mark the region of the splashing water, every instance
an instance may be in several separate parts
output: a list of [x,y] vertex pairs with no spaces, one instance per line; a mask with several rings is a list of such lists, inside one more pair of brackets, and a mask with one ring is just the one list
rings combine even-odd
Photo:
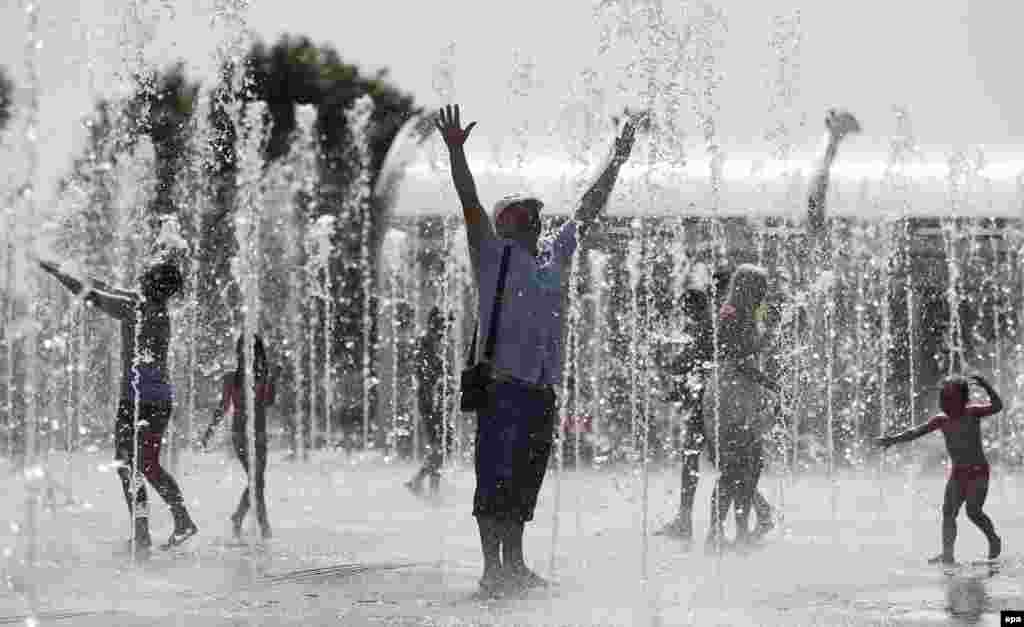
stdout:
[[268,137],[266,125],[267,105],[262,102],[252,102],[246,106],[243,125],[237,139],[235,150],[238,156],[237,189],[234,229],[238,254],[232,259],[232,273],[242,292],[242,309],[241,332],[243,343],[245,389],[240,394],[245,425],[247,457],[251,464],[248,474],[249,493],[259,507],[257,486],[256,427],[256,359],[255,336],[259,331],[261,267],[259,249],[262,218],[261,211],[265,201],[263,190],[263,155]]
[[[306,257],[306,280],[310,295],[319,302],[313,308],[320,311],[323,335],[316,338],[317,325],[314,321],[307,325],[307,342],[309,382],[309,414],[311,437],[315,451],[322,439],[334,444],[330,408],[327,404],[333,391],[334,370],[329,341],[334,328],[331,300],[333,282],[331,266],[331,260],[335,253],[332,238],[336,228],[336,216],[322,215],[313,222],[306,235],[305,245]],[[313,383],[318,371],[316,360],[318,342],[323,356],[320,384]],[[319,424],[317,405],[319,394],[318,388],[324,392],[323,426]]]
[[[302,262],[307,249],[307,224],[316,211],[316,190],[318,182],[317,162],[319,151],[314,135],[314,128],[317,116],[316,108],[308,105],[296,106],[297,128],[295,138],[287,158],[287,165],[292,181],[284,205],[284,261],[287,265],[288,320],[292,320],[286,338],[290,351],[293,376],[293,443],[295,456],[308,461],[309,446],[316,447],[313,381],[315,371],[311,367],[306,377],[306,365],[303,359],[303,347],[312,354],[312,345],[306,341],[303,332],[303,316],[313,304],[315,276],[309,265],[311,257]],[[312,315],[307,323],[312,327]]]
[[[569,165],[561,182],[567,197],[578,197],[611,128],[610,113],[636,93],[652,114],[652,138],[638,150],[611,202],[605,238],[580,250],[571,268],[566,354],[553,478],[541,499],[551,535],[550,570],[572,578],[586,568],[576,552],[589,535],[621,526],[623,546],[645,580],[658,581],[658,568],[682,569],[646,531],[662,512],[656,495],[673,490],[657,439],[678,416],[662,406],[653,365],[655,331],[687,331],[670,303],[688,288],[718,293],[711,272],[748,254],[795,285],[783,306],[783,414],[776,452],[791,479],[775,503],[791,515],[821,499],[821,529],[848,527],[866,517],[844,499],[875,491],[845,477],[871,465],[870,438],[915,421],[932,399],[921,396],[939,371],[958,372],[970,366],[990,369],[1011,402],[985,436],[1006,467],[1019,463],[1021,378],[1012,376],[1023,360],[1018,328],[1021,243],[1019,190],[1009,220],[989,217],[1003,210],[982,156],[964,152],[951,156],[939,228],[926,237],[920,216],[929,205],[911,174],[921,156],[905,110],[898,110],[884,186],[864,193],[830,198],[837,208],[830,254],[812,269],[802,261],[800,231],[785,217],[802,210],[804,183],[793,160],[804,130],[798,101],[803,23],[798,12],[772,21],[768,87],[771,120],[764,136],[786,180],[782,189],[756,182],[759,206],[732,206],[732,188],[775,176],[768,166],[733,184],[718,112],[724,14],[708,3],[686,2],[675,15],[665,3],[602,2],[595,12],[604,29],[595,60],[581,72],[563,106],[560,130]],[[296,458],[336,438],[338,407],[351,396],[340,382],[334,351],[337,235],[358,222],[359,251],[350,257],[364,302],[361,363],[356,363],[352,398],[362,406],[362,447],[372,450],[383,434],[389,456],[372,485],[382,494],[359,524],[376,534],[423,515],[384,493],[404,455],[400,442],[412,425],[413,457],[420,447],[417,408],[405,417],[405,372],[398,344],[420,333],[425,304],[439,300],[458,320],[444,333],[445,467],[458,470],[468,439],[452,382],[461,365],[472,312],[472,279],[465,256],[465,235],[446,210],[440,221],[420,199],[409,200],[403,169],[415,170],[425,119],[407,122],[395,142],[408,144],[371,190],[368,179],[357,180],[339,216],[319,217],[315,109],[299,107],[296,136],[280,171],[265,172],[261,104],[248,104],[240,61],[246,49],[245,2],[220,0],[216,24],[226,29],[217,62],[231,70],[232,91],[203,91],[193,113],[190,146],[176,185],[178,212],[152,224],[142,210],[154,201],[154,147],[124,111],[114,111],[113,136],[89,155],[83,176],[62,192],[60,213],[111,208],[103,224],[111,244],[86,252],[43,232],[29,238],[23,223],[35,212],[34,175],[3,185],[13,198],[5,219],[4,296],[6,458],[24,455],[19,481],[32,491],[52,480],[46,452],[64,442],[69,494],[86,495],[94,462],[79,462],[99,446],[104,403],[111,338],[94,329],[85,307],[61,317],[33,301],[46,287],[25,281],[23,252],[74,251],[64,266],[74,275],[101,268],[128,284],[155,254],[195,259],[203,251],[203,217],[213,205],[208,109],[223,106],[238,133],[238,189],[233,224],[237,255],[231,270],[242,301],[240,326],[246,339],[268,318],[263,282],[280,275],[288,296],[278,329],[290,364],[294,405],[281,413],[290,422]],[[190,270],[189,302],[175,317],[175,377],[188,377],[183,443],[192,435],[191,414],[203,410],[203,383],[223,342],[199,321],[199,261]],[[910,507],[909,526],[920,529],[937,504],[917,493],[932,485],[920,475],[920,454],[899,450],[888,459],[904,461],[905,484],[883,486],[885,458],[877,457],[878,506],[872,515],[884,527]],[[288,498],[337,523],[337,513],[320,504],[341,483],[349,491],[373,465],[342,473],[332,451],[324,451],[313,470],[300,463],[273,472],[334,481],[310,490],[299,481],[280,481]],[[148,52],[161,13],[156,3],[137,0],[130,5],[122,46],[131,90],[153,90]],[[540,186],[530,166],[542,128],[526,118],[509,131],[510,167],[488,163],[519,185]],[[474,539],[461,531],[465,513],[442,503],[436,530],[451,581],[476,567],[447,562]],[[17,528],[28,562],[43,562],[55,552],[38,544],[39,529],[73,524],[39,519],[40,489],[25,500],[26,515]],[[541,92],[544,61],[519,52],[508,89],[512,102],[524,102]],[[348,112],[354,162],[364,166],[374,110],[365,100]],[[197,453],[189,467],[202,480],[203,509],[215,509],[222,472]],[[591,457],[594,466],[617,466],[632,476],[635,497],[591,488],[607,478],[584,467]],[[394,222],[408,232],[370,233],[369,210],[385,194],[400,204]],[[455,101],[454,47],[447,48],[435,74],[435,91],[442,103]],[[429,204],[452,207],[447,167],[437,155]],[[787,532],[787,551],[825,535],[804,528]],[[373,244],[378,236],[387,242],[379,276],[371,276]],[[22,153],[29,171],[38,149],[33,131],[26,131]],[[691,125],[707,159],[693,160],[684,141]],[[729,557],[716,565],[721,582],[741,580]],[[467,495],[470,475],[451,472],[452,494]],[[820,469],[834,480],[809,496],[806,485]],[[401,328],[398,303],[415,311],[414,331]],[[307,524],[299,508],[284,552]],[[296,547],[289,559],[314,561],[321,553]],[[375,322],[368,303],[385,294],[388,302]],[[383,337],[389,321],[390,351],[371,350]],[[583,415],[593,417],[591,434],[574,427]],[[929,353],[938,332],[941,364]],[[921,320],[937,310],[941,329]],[[278,257],[265,256],[268,241],[282,249]],[[559,525],[575,513],[576,533]],[[91,227],[84,220],[69,227],[74,234]],[[490,196],[498,174],[480,188]],[[834,536],[831,551],[851,539]],[[209,572],[195,560],[194,577]]]

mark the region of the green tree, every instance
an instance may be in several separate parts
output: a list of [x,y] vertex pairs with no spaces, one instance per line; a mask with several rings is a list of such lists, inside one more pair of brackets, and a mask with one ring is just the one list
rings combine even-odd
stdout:
[[183,168],[184,160],[188,158],[189,125],[200,84],[188,81],[183,64],[180,63],[154,76],[152,80],[153,88],[137,95],[137,110],[147,112],[139,121],[141,133],[150,136],[155,153],[157,188],[151,209],[154,213],[163,215],[176,213],[186,208],[175,206],[174,195],[177,173]]
[[[287,154],[296,125],[295,105],[310,104],[317,106],[316,134],[319,142],[319,185],[313,202],[306,205],[315,209],[299,218],[307,224],[326,214],[337,217],[332,243],[336,252],[331,268],[334,279],[335,324],[334,357],[344,372],[360,371],[364,347],[363,326],[364,314],[369,307],[370,320],[376,320],[376,303],[364,298],[363,279],[367,274],[375,279],[378,254],[388,226],[388,209],[393,200],[389,195],[366,195],[364,207],[352,207],[352,187],[362,174],[370,190],[376,185],[394,138],[409,119],[421,112],[414,104],[413,98],[390,83],[384,70],[364,76],[357,66],[343,62],[337,51],[329,45],[316,45],[308,38],[285,35],[269,46],[262,42],[255,43],[244,60],[248,78],[244,93],[232,95],[244,101],[259,100],[267,102],[270,130],[265,156],[269,165]],[[214,112],[217,163],[215,174],[226,186],[221,193],[222,215],[214,221],[214,226],[230,214],[230,188],[235,166],[234,133],[223,105]],[[369,151],[369,173],[361,171],[354,156],[352,131],[345,122],[345,113],[362,96],[369,96],[374,104],[367,131]],[[224,254],[233,248],[229,241],[222,245],[211,243],[209,250]],[[362,268],[364,231],[367,235],[369,268]],[[224,67],[222,77],[231,76],[231,68]],[[221,90],[231,82],[222,78]]]
[[[249,53],[246,62],[252,73],[252,97],[267,102],[271,117],[271,136],[267,146],[268,160],[277,159],[287,151],[288,140],[295,127],[294,104],[312,104],[318,107],[317,129],[321,144],[320,185],[316,206],[319,215],[307,216],[312,220],[326,213],[338,217],[334,243],[338,252],[334,274],[338,277],[339,333],[336,344],[340,349],[339,356],[348,367],[356,367],[362,355],[362,318],[364,303],[361,294],[362,270],[360,266],[363,227],[368,225],[371,272],[387,226],[388,198],[369,197],[369,211],[341,215],[351,186],[359,174],[351,151],[352,136],[343,114],[363,95],[371,96],[374,106],[367,135],[370,152],[369,186],[375,185],[391,143],[408,118],[420,112],[411,97],[387,82],[387,72],[382,70],[368,76],[361,73],[358,67],[344,62],[333,47],[314,44],[309,38],[285,36],[270,47],[258,42]],[[369,216],[370,225],[362,224],[363,215]]]
[[[392,142],[405,123],[419,112],[410,96],[389,83],[386,70],[365,76],[356,65],[344,63],[334,47],[314,44],[308,37],[284,36],[270,46],[258,40],[243,59],[246,78],[242,92],[233,94],[231,65],[223,66],[211,93],[211,109],[200,112],[197,107],[198,84],[189,81],[181,64],[139,78],[137,94],[123,102],[100,101],[90,121],[87,146],[64,185],[65,191],[75,187],[85,197],[68,233],[84,233],[82,254],[109,256],[107,241],[112,236],[110,172],[117,159],[129,156],[139,137],[149,137],[154,148],[156,189],[147,211],[151,228],[162,215],[177,214],[187,240],[197,243],[197,298],[202,316],[198,321],[207,345],[200,353],[200,363],[223,353],[226,331],[234,318],[240,300],[230,269],[235,250],[233,219],[237,167],[235,116],[230,115],[231,107],[257,100],[267,102],[269,135],[264,154],[268,167],[288,154],[296,126],[295,107],[298,103],[317,106],[316,136],[319,143],[319,186],[311,202],[296,205],[310,208],[297,221],[307,224],[326,214],[337,217],[332,266],[337,331],[333,344],[336,362],[349,371],[360,369],[363,351],[363,321],[367,306],[374,321],[375,304],[364,299],[363,276],[376,277],[376,262],[387,224],[390,195],[362,194],[364,205],[352,210],[352,184],[359,179],[374,189]],[[353,139],[344,114],[362,96],[370,96],[374,105],[367,130],[369,172],[362,171],[353,157]],[[364,228],[369,235],[369,268],[361,267]],[[96,258],[94,268],[103,269],[117,260]],[[199,137],[194,130],[203,125],[209,130]],[[210,116],[198,121],[193,114]],[[209,203],[197,202],[202,195]]]

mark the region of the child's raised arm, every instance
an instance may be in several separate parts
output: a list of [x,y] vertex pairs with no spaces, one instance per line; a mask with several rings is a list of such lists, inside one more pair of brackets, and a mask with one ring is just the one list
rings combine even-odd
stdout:
[[111,293],[95,288],[91,288],[85,295],[84,300],[88,303],[94,305],[99,309],[108,315],[118,320],[130,320],[135,307],[138,303],[137,297],[134,296],[130,297],[115,293]]
[[79,295],[85,292],[83,299],[88,303],[96,306],[105,313],[118,320],[126,320],[130,317],[137,302],[137,296],[128,292],[118,291],[109,291],[96,287],[86,287],[84,283],[76,278],[60,270],[58,266],[49,261],[39,260],[38,262],[41,268],[53,276],[73,294]]
[[985,390],[989,398],[989,402],[984,404],[976,403],[970,403],[967,407],[969,415],[980,418],[991,416],[1003,410],[1003,403],[1001,398],[997,391],[980,375],[969,376],[969,378],[977,383]]
[[932,417],[926,422],[895,435],[879,437],[875,440],[876,444],[885,448],[897,443],[910,442],[937,429],[941,426],[944,416],[938,415]]
[[111,294],[127,298],[133,298],[137,295],[131,291],[117,288],[97,279],[90,277],[91,284],[95,288]]

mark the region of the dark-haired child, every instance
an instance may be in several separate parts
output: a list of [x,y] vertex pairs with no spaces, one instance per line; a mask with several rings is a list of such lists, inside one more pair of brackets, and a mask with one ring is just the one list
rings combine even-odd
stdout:
[[[267,457],[267,438],[266,409],[275,403],[275,387],[268,364],[265,345],[260,335],[255,335],[253,349],[254,354],[253,369],[255,388],[253,409],[254,419],[253,425],[255,438],[254,449],[255,467],[250,469],[250,459],[246,429],[247,423],[243,392],[248,389],[245,385],[245,349],[242,336],[237,339],[236,346],[237,364],[235,372],[225,375],[222,384],[222,396],[220,406],[215,410],[214,419],[206,430],[202,443],[205,447],[215,427],[226,414],[232,412],[232,443],[237,457],[246,473],[255,472],[252,482],[255,489],[256,512],[263,539],[269,539],[272,534],[268,518],[265,497],[265,476]],[[241,536],[242,524],[250,507],[250,491],[248,481],[235,512],[231,517],[233,533],[237,539]]]
[[[952,466],[946,486],[942,511],[942,553],[928,561],[932,563],[954,564],[954,546],[957,533],[956,519],[961,505],[966,504],[967,517],[985,534],[989,544],[988,559],[996,559],[1001,552],[1001,538],[996,534],[992,521],[983,511],[989,484],[990,468],[982,446],[980,419],[996,414],[1003,409],[1002,398],[982,376],[961,377],[957,376],[945,379],[940,392],[941,411],[926,422],[896,435],[878,438],[877,443],[884,447],[900,442],[909,442],[935,430],[941,429]],[[988,393],[989,401],[984,403],[969,402],[969,383],[972,379]]]
[[[181,272],[173,262],[160,262],[148,267],[141,277],[139,292],[117,289],[94,279],[89,286],[62,271],[55,263],[39,260],[40,266],[74,294],[81,295],[87,304],[94,306],[120,323],[122,368],[120,396],[115,427],[115,457],[117,470],[134,524],[134,547],[137,552],[147,553],[151,545],[147,493],[139,474],[149,482],[170,508],[174,523],[174,530],[164,548],[179,545],[198,531],[185,506],[182,492],[174,479],[159,463],[161,441],[172,415],[173,393],[168,364],[171,323],[168,308],[168,300],[181,291],[184,282]],[[135,460],[137,450],[142,463]],[[137,487],[133,498],[133,484]]]

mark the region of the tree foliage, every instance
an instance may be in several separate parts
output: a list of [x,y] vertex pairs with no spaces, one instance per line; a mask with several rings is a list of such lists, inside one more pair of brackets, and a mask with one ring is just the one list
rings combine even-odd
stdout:
[[151,210],[159,214],[170,214],[176,211],[173,193],[178,171],[183,167],[183,160],[189,156],[187,150],[189,121],[192,116],[200,84],[189,81],[185,74],[184,65],[180,63],[165,71],[154,75],[151,89],[137,94],[137,109],[147,112],[140,121],[140,132],[151,138],[156,155],[156,169],[157,189]]
[[[283,36],[271,45],[257,40],[243,59],[246,78],[242,92],[233,91],[234,66],[223,65],[209,92],[211,107],[201,110],[197,105],[201,86],[187,77],[183,64],[140,77],[135,95],[124,101],[100,100],[87,124],[89,132],[84,153],[75,161],[72,174],[64,183],[65,191],[76,186],[83,201],[72,231],[86,235],[85,249],[109,251],[114,182],[109,179],[118,159],[130,158],[139,137],[148,137],[153,145],[155,189],[146,211],[153,222],[170,213],[178,216],[198,258],[196,294],[202,318],[198,319],[209,350],[200,349],[200,360],[223,352],[220,347],[240,303],[230,266],[236,248],[233,231],[238,160],[235,149],[239,105],[258,100],[267,103],[269,136],[263,156],[268,167],[288,155],[296,126],[295,105],[310,104],[318,108],[315,135],[319,144],[317,168],[320,182],[311,203],[295,203],[307,214],[295,216],[298,224],[309,224],[325,214],[335,216],[334,256],[331,262],[336,334],[332,341],[335,359],[347,370],[359,370],[364,348],[363,314],[376,308],[363,295],[364,276],[376,277],[376,257],[387,228],[387,199],[351,193],[356,180],[373,190],[392,142],[406,121],[419,112],[412,97],[389,82],[386,70],[365,74],[356,65],[344,62],[333,46],[315,44],[307,37]],[[370,96],[374,105],[366,133],[369,150],[369,172],[361,170],[353,156],[353,137],[344,115],[361,96]],[[369,256],[364,255],[363,232],[368,233]],[[352,198],[360,198],[363,206],[352,208]],[[204,193],[209,203],[195,202]],[[200,136],[194,132],[201,127],[207,130]]]
[[[265,156],[270,163],[286,155],[296,125],[295,104],[313,104],[318,110],[316,130],[320,145],[319,180],[315,214],[303,218],[312,221],[325,214],[337,217],[334,241],[336,252],[331,273],[336,277],[335,293],[338,333],[334,343],[336,354],[345,368],[357,369],[364,348],[362,334],[364,308],[374,304],[365,302],[361,284],[365,271],[374,277],[377,254],[387,228],[387,198],[367,197],[368,207],[346,213],[346,200],[351,198],[351,188],[361,173],[353,156],[351,130],[345,121],[345,114],[361,96],[369,96],[374,104],[366,137],[370,150],[368,181],[370,190],[375,185],[392,142],[405,122],[419,112],[412,97],[390,83],[385,69],[365,76],[355,64],[345,63],[335,49],[328,45],[316,45],[310,38],[285,35],[271,46],[257,41],[244,60],[250,78],[244,98],[267,102],[270,119],[270,134]],[[369,268],[361,267],[364,228],[368,236]],[[362,223],[365,215],[370,224]],[[230,159],[224,163],[230,169]]]

